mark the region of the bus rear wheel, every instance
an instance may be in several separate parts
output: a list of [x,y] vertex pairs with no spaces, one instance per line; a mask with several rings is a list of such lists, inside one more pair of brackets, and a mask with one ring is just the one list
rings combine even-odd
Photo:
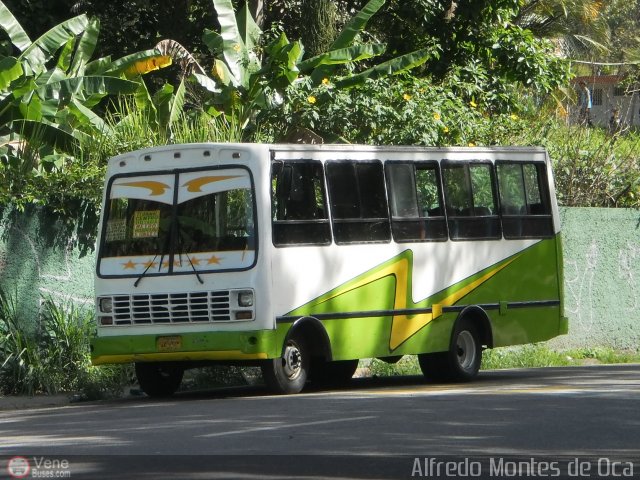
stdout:
[[183,368],[175,366],[171,366],[153,363],[136,363],[135,368],[136,376],[142,390],[150,397],[167,397],[172,395],[180,387],[184,372]]
[[474,322],[467,320],[457,322],[451,341],[449,351],[430,354],[419,354],[419,364],[424,375],[427,379],[459,382],[470,381],[477,375],[480,368],[482,357],[482,345],[480,331]]
[[310,360],[308,351],[303,338],[293,337],[286,341],[283,356],[275,359],[264,362],[261,367],[264,381],[269,389],[273,392],[279,394],[292,394],[299,393],[304,387],[308,378]]

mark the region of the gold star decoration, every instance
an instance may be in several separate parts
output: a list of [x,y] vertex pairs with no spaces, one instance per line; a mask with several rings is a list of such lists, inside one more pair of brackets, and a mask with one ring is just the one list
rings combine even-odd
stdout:
[[125,270],[128,269],[135,269],[135,268],[137,264],[135,263],[131,260],[129,260],[129,261],[123,264]]
[[208,265],[217,264],[215,265],[220,264],[220,258],[215,256],[216,255],[212,255],[207,261],[207,262]]

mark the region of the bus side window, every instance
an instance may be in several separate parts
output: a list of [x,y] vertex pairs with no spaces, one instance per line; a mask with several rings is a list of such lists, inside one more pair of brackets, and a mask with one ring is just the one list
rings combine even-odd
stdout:
[[478,239],[500,239],[502,236],[499,218],[497,214],[497,199],[495,187],[493,168],[491,163],[474,161],[465,163],[444,161],[442,165],[442,171],[446,206],[448,217],[448,224],[451,240]]
[[404,242],[446,240],[448,236],[445,218],[443,214],[437,167],[437,163],[405,163],[387,162],[386,167],[387,181],[392,222],[392,230],[395,241]]
[[553,235],[553,227],[547,183],[545,165],[541,163],[528,163],[501,161],[496,164],[500,196],[502,223],[505,238],[545,238]]
[[328,245],[331,241],[330,225],[327,214],[322,163],[306,160],[286,162],[274,162],[272,169],[272,185],[273,241],[276,246],[309,245]]
[[382,163],[377,161],[366,162],[328,161],[326,165],[327,180],[333,223],[333,232],[336,243],[341,244],[356,243],[389,242],[391,236]]

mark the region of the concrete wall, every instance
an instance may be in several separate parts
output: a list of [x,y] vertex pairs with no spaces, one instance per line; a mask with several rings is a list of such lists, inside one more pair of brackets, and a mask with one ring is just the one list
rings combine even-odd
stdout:
[[[560,347],[582,347],[611,346],[619,348],[637,348],[640,344],[640,211],[622,209],[562,208],[561,213],[564,240],[566,312],[570,319],[570,335],[553,340],[552,345]],[[41,299],[50,296],[60,301],[73,301],[92,306],[94,261],[93,252],[83,255],[74,244],[74,236],[58,224],[52,224],[37,214],[5,213],[0,224],[0,285],[9,295],[17,295],[20,309],[25,318],[36,320]]]
[[570,335],[553,341],[558,345],[575,347],[610,346],[618,348],[638,348],[640,344],[640,211],[624,209],[577,208],[562,208],[561,215],[563,232],[566,312],[569,318]]
[[0,218],[0,288],[9,296],[17,300],[19,311],[25,321],[36,321],[42,299],[50,297],[62,304],[70,301],[92,307],[93,287],[94,256],[92,251],[87,252],[77,246],[76,235],[61,224],[52,222],[39,213],[22,213],[4,210]]

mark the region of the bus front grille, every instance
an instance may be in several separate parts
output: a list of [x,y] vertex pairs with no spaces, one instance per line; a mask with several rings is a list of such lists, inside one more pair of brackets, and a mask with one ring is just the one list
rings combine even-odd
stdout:
[[113,316],[115,325],[171,324],[180,323],[199,323],[231,321],[230,306],[230,296],[229,291],[211,291],[203,292],[160,294],[124,295],[113,296]]

